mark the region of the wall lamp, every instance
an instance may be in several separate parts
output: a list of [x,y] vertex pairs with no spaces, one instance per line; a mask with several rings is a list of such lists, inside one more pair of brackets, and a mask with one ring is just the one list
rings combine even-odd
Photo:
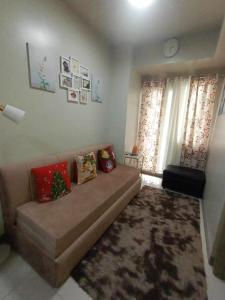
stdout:
[[19,123],[24,117],[26,112],[20,109],[10,105],[4,105],[0,104],[0,110],[4,116],[17,123]]

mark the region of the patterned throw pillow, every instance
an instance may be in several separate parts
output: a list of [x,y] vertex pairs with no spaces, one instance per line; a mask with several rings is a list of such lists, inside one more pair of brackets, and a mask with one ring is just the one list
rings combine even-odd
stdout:
[[41,202],[47,202],[59,198],[63,196],[71,191],[71,182],[69,176],[67,172],[67,161],[59,163],[50,165],[31,169],[31,172],[33,176],[35,185],[37,201]]
[[99,169],[106,173],[108,173],[112,171],[116,166],[116,162],[115,155],[111,146],[108,147],[104,149],[102,149],[98,151],[98,157]]
[[96,164],[96,160],[94,152],[91,152],[91,153],[84,155],[80,155],[75,157],[76,162],[75,164],[75,168],[77,168],[77,170],[75,170],[75,174],[77,174],[77,183],[80,184],[81,184],[94,178],[97,176]]

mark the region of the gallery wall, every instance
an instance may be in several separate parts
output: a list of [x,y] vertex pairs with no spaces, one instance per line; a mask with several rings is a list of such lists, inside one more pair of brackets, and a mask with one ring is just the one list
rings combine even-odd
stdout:
[[[26,117],[18,126],[4,117],[0,118],[1,137],[0,158],[0,163],[4,163],[28,159],[42,154],[51,153],[74,147],[78,147],[89,144],[105,142],[107,138],[105,127],[106,115],[109,98],[108,91],[111,75],[111,68],[110,49],[106,43],[98,37],[76,17],[74,13],[64,5],[63,1],[35,0],[9,0],[0,2],[0,38],[1,42],[0,69],[0,102],[10,104],[23,109],[27,112]],[[83,65],[89,67],[90,72],[94,72],[103,79],[103,104],[91,102],[85,105],[67,103],[67,95],[66,90],[59,88],[58,77],[60,70],[59,55],[67,56],[71,55],[79,59]],[[57,71],[57,83],[56,94],[30,88],[29,83],[26,47],[26,41],[37,47],[47,48],[51,52],[55,62]]]
[[[26,111],[26,117],[20,124],[16,124],[0,115],[0,164],[18,162],[49,153],[53,153],[90,144],[110,142],[107,130],[109,103],[109,88],[111,84],[111,50],[107,43],[93,33],[91,29],[85,26],[67,6],[62,1],[54,0],[2,0],[0,4],[0,39],[1,43],[0,62],[0,103],[13,105]],[[91,102],[86,105],[67,103],[67,94],[66,90],[59,88],[58,77],[60,71],[59,56],[73,56],[79,59],[90,71],[98,75],[103,80],[103,104]],[[57,87],[55,93],[31,89],[29,83],[26,47],[26,42],[52,52],[57,70]]]

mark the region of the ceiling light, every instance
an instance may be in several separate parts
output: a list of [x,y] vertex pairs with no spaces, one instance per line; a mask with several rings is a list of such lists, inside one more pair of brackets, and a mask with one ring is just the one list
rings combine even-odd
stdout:
[[141,9],[144,8],[145,8],[151,4],[154,0],[128,0],[131,5]]

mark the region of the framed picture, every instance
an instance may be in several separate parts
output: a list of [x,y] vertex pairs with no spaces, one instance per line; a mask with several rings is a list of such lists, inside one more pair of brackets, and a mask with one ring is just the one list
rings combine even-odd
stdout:
[[92,74],[91,79],[91,88],[92,96],[91,94],[92,101],[100,103],[102,103],[103,99],[102,92],[102,80],[96,76],[97,75]]
[[89,77],[89,72],[88,68],[84,67],[85,66],[80,66],[80,75],[84,78],[88,79]]
[[80,64],[78,59],[71,57],[70,58],[70,69],[72,74],[77,75],[79,74],[80,68]]
[[80,103],[83,104],[87,104],[88,102],[89,95],[89,91],[85,89],[82,89],[80,93],[81,93],[80,96]]
[[77,75],[73,75],[73,89],[78,90],[80,90],[82,86],[81,79],[81,77]]
[[69,75],[71,73],[70,66],[70,62],[69,58],[68,58],[61,56],[61,73],[64,73]]
[[88,90],[90,90],[91,86],[91,84],[90,80],[83,78],[82,81],[82,88]]
[[65,89],[72,88],[72,77],[67,75],[68,74],[60,74],[60,86],[63,88],[67,88]]
[[33,88],[39,89],[51,92],[55,92],[56,90],[57,75],[56,68],[53,55],[51,52],[46,49],[45,50],[41,48],[35,47],[28,43],[26,44],[27,48],[28,61],[29,73],[30,87]]
[[77,103],[80,101],[80,92],[79,90],[69,89],[68,90],[68,102],[72,102]]

